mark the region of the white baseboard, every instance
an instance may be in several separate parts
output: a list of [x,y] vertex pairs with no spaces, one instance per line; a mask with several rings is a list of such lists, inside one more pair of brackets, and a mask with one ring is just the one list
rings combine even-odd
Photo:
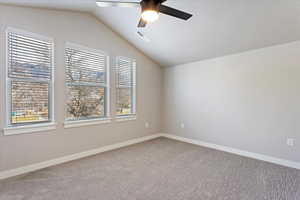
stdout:
[[133,139],[123,142],[106,146],[91,150],[66,156],[59,158],[42,162],[22,167],[9,170],[3,171],[0,172],[0,180],[15,176],[24,174],[30,172],[56,165],[75,160],[89,156],[116,149],[134,144],[139,143],[157,138],[163,136],[160,134],[155,134],[153,135],[147,136],[139,138]]
[[135,144],[150,140],[161,137],[164,137],[188,143],[210,148],[239,155],[242,156],[264,161],[296,169],[300,169],[300,163],[298,162],[291,161],[273,157],[265,155],[241,150],[233,148],[215,144],[205,142],[174,135],[163,133],[156,134],[139,138],[133,139],[123,142],[106,146],[91,150],[83,152],[70,155],[55,159],[34,164],[22,167],[4,171],[0,171],[0,180],[15,176],[20,175],[38,170],[52,166],[75,160],[94,155],[108,151]]
[[268,162],[291,168],[300,169],[300,163],[288,160],[286,160],[274,157],[261,154],[255,153],[250,152],[229,147],[201,141],[187,138],[170,134],[161,133],[160,136],[180,141],[197,145],[214,149],[230,153],[235,154],[242,156],[251,158]]

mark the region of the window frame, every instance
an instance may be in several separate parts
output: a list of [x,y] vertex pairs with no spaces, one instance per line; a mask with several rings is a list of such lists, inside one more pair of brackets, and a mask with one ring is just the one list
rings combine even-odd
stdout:
[[[117,89],[122,88],[130,88],[131,90],[131,100],[132,104],[131,109],[131,113],[127,114],[117,114],[117,103],[118,101],[117,96],[116,94],[115,97],[115,114],[117,121],[123,121],[136,120],[137,116],[137,72],[137,64],[136,59],[129,58],[124,56],[117,56],[115,59],[115,83],[115,93],[117,94]],[[132,78],[131,87],[119,87],[118,84],[118,59],[129,61],[131,63],[134,70],[135,71],[131,70]],[[132,84],[135,83],[135,85]]]
[[[106,69],[105,77],[106,83],[102,85],[98,84],[87,84],[85,83],[81,84],[77,83],[73,84],[68,83],[66,79],[66,62],[64,63],[65,67],[65,97],[64,108],[65,106],[64,113],[64,127],[67,128],[71,128],[83,126],[94,125],[111,122],[110,103],[110,88],[111,90],[110,81],[110,65],[109,54],[103,51],[78,44],[71,42],[67,42],[65,43],[64,52],[64,58],[65,60],[66,53],[66,49],[68,48],[86,52],[90,52],[96,54],[98,54],[105,57],[106,62],[105,71]],[[68,84],[71,85],[78,85],[96,87],[103,87],[104,89],[104,116],[102,117],[95,117],[84,119],[67,120],[67,104],[68,92],[67,88]]]
[[[7,135],[26,133],[31,132],[42,131],[43,129],[47,130],[51,130],[56,128],[55,118],[54,99],[55,70],[55,64],[54,60],[55,50],[55,44],[53,38],[34,33],[27,31],[14,28],[8,26],[5,31],[5,40],[6,45],[5,62],[5,93],[6,95],[5,100],[6,104],[5,111],[5,116],[6,120],[5,121],[6,125],[4,129],[4,134]],[[51,43],[51,54],[52,54],[50,59],[51,63],[51,80],[48,81],[40,79],[37,80],[35,79],[10,78],[8,72],[9,74],[9,33],[14,33],[19,34],[26,37]],[[13,80],[17,81],[21,81],[31,83],[48,83],[48,120],[39,122],[28,122],[16,124],[12,124],[11,120],[12,104],[12,99],[11,84]]]

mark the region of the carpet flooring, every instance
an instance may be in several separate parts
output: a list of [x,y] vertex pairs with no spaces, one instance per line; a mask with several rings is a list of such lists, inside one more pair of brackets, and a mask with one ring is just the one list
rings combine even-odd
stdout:
[[300,170],[293,169],[206,148],[163,138],[153,140],[108,152],[75,161],[44,169],[0,182],[0,200],[300,200]]

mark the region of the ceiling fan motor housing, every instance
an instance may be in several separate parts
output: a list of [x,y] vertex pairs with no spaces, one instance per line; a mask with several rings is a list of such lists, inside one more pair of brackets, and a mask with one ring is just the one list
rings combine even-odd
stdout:
[[159,7],[161,3],[161,1],[159,0],[144,0],[140,2],[141,8],[142,8],[142,12],[149,10],[154,10],[158,12],[159,11]]

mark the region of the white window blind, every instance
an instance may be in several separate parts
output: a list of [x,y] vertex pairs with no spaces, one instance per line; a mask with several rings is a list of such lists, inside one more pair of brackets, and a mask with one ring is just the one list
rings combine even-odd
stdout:
[[136,113],[136,64],[135,60],[127,58],[121,57],[117,57],[116,64],[116,111],[118,116],[121,116],[132,115]]
[[109,95],[108,88],[108,56],[96,50],[86,48],[78,45],[68,44],[65,50],[66,74],[67,99],[66,108],[66,120],[82,120],[99,118],[108,117],[108,96]]
[[8,63],[7,72],[8,91],[9,115],[9,124],[14,125],[47,122],[51,121],[52,87],[53,79],[52,75],[53,67],[52,53],[53,49],[53,44],[51,40],[43,37],[28,33],[8,29],[7,34],[7,45],[8,49],[7,54],[7,65]]

